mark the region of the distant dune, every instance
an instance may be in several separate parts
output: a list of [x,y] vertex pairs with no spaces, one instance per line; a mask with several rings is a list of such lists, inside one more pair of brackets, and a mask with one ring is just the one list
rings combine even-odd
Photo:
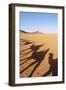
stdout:
[[46,76],[51,76],[53,75],[52,72],[51,72],[47,74],[45,73],[49,71],[50,67],[49,59],[52,58],[53,55],[53,60],[57,62],[58,56],[58,35],[56,34],[44,34],[40,32],[36,31],[38,32],[31,32],[33,33],[26,32],[22,30],[20,30],[20,75],[21,79],[23,77],[40,77],[45,75]]
[[41,34],[39,33],[43,34],[43,33],[38,31],[38,30],[34,32],[27,32],[23,30],[20,30],[21,33],[33,34]]

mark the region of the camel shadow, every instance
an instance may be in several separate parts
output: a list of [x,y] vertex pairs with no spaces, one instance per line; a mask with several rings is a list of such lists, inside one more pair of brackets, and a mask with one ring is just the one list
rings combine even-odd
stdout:
[[37,63],[35,67],[34,67],[32,71],[28,77],[31,77],[32,76],[34,72],[44,59],[46,55],[49,50],[49,48],[45,50],[41,51],[38,51],[40,47],[44,46],[42,45],[34,45],[34,44],[30,47],[32,54],[32,55],[24,59],[21,60],[26,60],[24,62],[19,65],[21,65],[32,59],[35,61],[33,62],[21,71],[19,72],[22,73],[27,69],[36,63]]
[[[20,42],[25,44],[23,45],[28,45],[33,43],[35,43],[28,40],[22,39],[19,40],[21,41]],[[20,45],[22,45],[21,43]]]
[[[21,53],[25,51],[27,51],[29,52],[27,52],[23,54],[22,55],[24,56],[31,53],[32,52],[40,49],[40,47],[41,47],[45,44],[39,45],[31,44],[33,45],[29,46],[31,47],[21,51]],[[25,59],[22,59],[19,61],[23,60]],[[27,50],[31,50],[29,51]],[[26,59],[28,59],[27,57]],[[22,57],[23,56],[21,56],[21,57]]]
[[52,76],[58,76],[58,59],[56,58],[57,59],[53,59],[53,53],[49,53],[48,63],[50,64],[50,67],[48,71],[43,75],[41,76],[46,76],[50,74],[51,72],[52,74]]
[[[24,46],[27,45],[32,45],[30,44],[35,43],[28,40],[22,39],[20,40],[21,44],[19,44]],[[20,55],[22,55],[22,52],[24,52],[30,49],[31,48],[27,48],[25,49],[20,51]]]
[[31,77],[34,72],[44,59],[46,55],[49,50],[49,48],[46,50],[37,52],[33,52],[32,57],[32,58],[38,62],[30,74],[29,77]]

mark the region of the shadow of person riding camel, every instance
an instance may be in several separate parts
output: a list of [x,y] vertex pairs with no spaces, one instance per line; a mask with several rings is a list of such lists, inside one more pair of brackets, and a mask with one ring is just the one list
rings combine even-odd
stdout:
[[33,51],[39,50],[40,47],[44,46],[44,44],[40,45],[37,45],[33,44],[32,47],[31,45],[29,49],[31,50],[24,54],[25,55],[26,55]]
[[32,59],[35,60],[33,62],[20,72],[21,74],[23,72],[31,66],[35,64],[36,63],[37,63],[35,67],[33,69],[29,76],[30,78],[34,72],[44,59],[46,55],[49,50],[49,48],[45,50],[41,51],[38,51],[39,49],[42,45],[38,46],[40,45],[34,46],[36,45],[32,45],[30,48],[32,49],[32,55],[22,60],[27,60],[19,65],[21,65]]
[[49,57],[48,60],[49,58],[48,62],[50,65],[49,70],[43,75],[41,76],[46,76],[50,74],[51,72],[52,74],[52,76],[58,76],[58,59],[56,58],[57,59],[53,59],[53,53],[49,53]]
[[[40,47],[44,46],[44,44],[41,45],[35,45],[35,44],[32,44],[30,47],[30,48],[26,49],[28,52],[25,52],[24,54],[22,54],[23,56],[22,57],[32,52],[37,51],[40,49]],[[29,58],[22,59],[20,60],[21,61]],[[28,49],[30,49],[28,50]],[[22,50],[23,51],[23,50]],[[30,51],[29,51],[30,50]]]
[[49,48],[47,49],[46,50],[37,52],[38,51],[33,52],[32,57],[32,58],[38,62],[30,74],[29,77],[31,77],[34,72],[44,59],[46,55],[49,50]]

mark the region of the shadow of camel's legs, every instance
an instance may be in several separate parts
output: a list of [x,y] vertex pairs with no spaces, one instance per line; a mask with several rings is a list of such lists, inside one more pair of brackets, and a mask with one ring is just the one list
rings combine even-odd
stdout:
[[31,66],[36,63],[38,62],[36,61],[33,62],[23,70],[19,73],[22,73],[23,72]]
[[24,61],[32,58],[30,57],[28,57],[24,59],[20,59],[20,61]]
[[31,59],[27,60],[23,61],[25,62],[20,63],[20,65],[21,65],[29,61]]
[[20,50],[22,51],[20,53],[24,52],[30,49],[31,48],[28,48],[24,50]]
[[25,53],[22,55],[27,55],[31,53],[32,51],[33,50],[30,51]]
[[32,71],[29,76],[30,78],[34,72],[41,63],[42,62],[38,62],[37,64]]

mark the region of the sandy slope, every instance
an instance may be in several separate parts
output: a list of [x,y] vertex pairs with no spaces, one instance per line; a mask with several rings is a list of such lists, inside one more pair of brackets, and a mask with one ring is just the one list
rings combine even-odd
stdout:
[[[57,38],[58,38],[57,34],[29,34],[21,32],[20,33],[20,70],[21,74],[20,72],[20,77],[28,77],[31,73],[34,68],[35,68],[35,69],[32,74],[33,77],[36,77],[44,75],[48,70],[49,70],[50,66],[48,62],[49,53],[53,53],[53,58],[58,58],[58,50],[57,52],[58,47],[58,43]],[[41,53],[40,57],[42,55],[44,51],[45,51],[48,50],[44,57],[45,58],[41,60],[37,60],[39,59],[36,57],[34,60],[33,56],[34,58],[33,54],[38,52],[42,52]],[[37,61],[37,62],[31,65],[29,65],[35,61]],[[50,75],[46,75],[48,76],[52,76],[52,73],[48,74]],[[37,63],[39,63],[39,61],[40,61],[40,63],[38,66]],[[39,46],[40,44],[40,48]],[[32,49],[31,47],[32,45]],[[39,58],[41,59],[41,57]],[[35,66],[37,65],[37,67]]]

